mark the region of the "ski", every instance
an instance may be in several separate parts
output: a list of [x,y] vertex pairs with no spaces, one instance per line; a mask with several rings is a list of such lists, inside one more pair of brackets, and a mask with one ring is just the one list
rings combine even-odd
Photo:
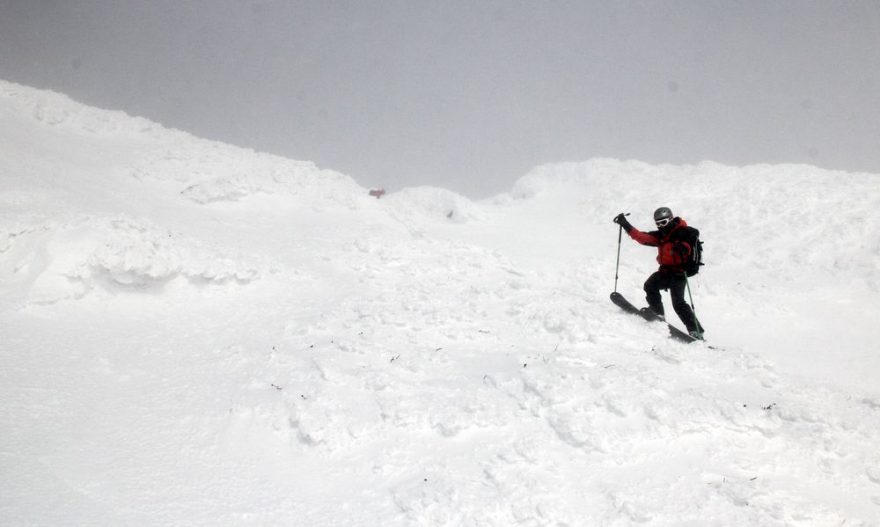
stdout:
[[[627,300],[619,293],[613,292],[610,296],[612,302],[626,312],[635,315],[639,316],[648,321],[665,321],[647,308],[640,309],[636,307]],[[669,323],[666,323],[669,329],[670,336],[675,339],[685,343],[690,343],[702,340],[693,337]]]

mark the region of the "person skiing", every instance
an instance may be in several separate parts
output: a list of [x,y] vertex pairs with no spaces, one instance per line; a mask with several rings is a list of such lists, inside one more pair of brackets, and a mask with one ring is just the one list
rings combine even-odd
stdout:
[[691,308],[685,300],[684,294],[687,283],[685,265],[693,251],[699,235],[699,230],[688,226],[684,219],[674,216],[669,207],[660,207],[654,211],[654,220],[657,230],[644,233],[631,225],[622,212],[612,220],[621,226],[633,240],[643,245],[658,247],[657,261],[660,265],[658,270],[647,279],[644,285],[648,306],[655,315],[664,319],[664,310],[660,290],[669,290],[674,310],[686,327],[689,335],[702,340],[704,331]]

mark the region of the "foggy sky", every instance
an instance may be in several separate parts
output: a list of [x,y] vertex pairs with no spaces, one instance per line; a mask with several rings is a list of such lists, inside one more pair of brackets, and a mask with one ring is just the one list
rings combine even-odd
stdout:
[[365,186],[384,186],[390,190],[423,184],[445,187],[475,198],[506,190],[532,167],[541,163],[611,157],[658,163],[692,163],[707,159],[729,164],[801,162],[829,168],[880,173],[880,2],[736,1],[577,2],[473,0],[410,1],[134,0],[0,0],[0,79],[62,92],[89,105],[126,111],[201,136],[303,160],[346,173]]

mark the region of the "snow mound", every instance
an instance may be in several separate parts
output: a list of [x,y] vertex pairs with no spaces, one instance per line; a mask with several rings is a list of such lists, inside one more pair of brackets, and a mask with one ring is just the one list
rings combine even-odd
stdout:
[[432,187],[416,187],[401,190],[386,197],[391,214],[405,222],[443,221],[453,223],[465,223],[482,220],[486,216],[479,205],[460,195],[445,189]]
[[0,231],[0,253],[6,256],[0,269],[0,282],[10,291],[14,289],[18,296],[39,304],[52,303],[60,300],[80,298],[97,288],[118,292],[151,292],[177,278],[182,278],[193,284],[246,284],[259,278],[261,265],[245,257],[209,248],[202,243],[161,228],[146,221],[126,217],[106,218],[85,217],[66,223],[47,222],[28,225],[6,226]]
[[84,264],[77,265],[74,276],[88,283],[106,279],[123,286],[138,287],[164,282],[180,276],[197,283],[223,283],[231,281],[247,283],[258,278],[260,273],[255,266],[245,263],[247,259],[237,255],[228,255],[210,250],[197,241],[178,237],[173,232],[160,230],[156,226],[126,218],[100,219],[86,238],[90,250]]

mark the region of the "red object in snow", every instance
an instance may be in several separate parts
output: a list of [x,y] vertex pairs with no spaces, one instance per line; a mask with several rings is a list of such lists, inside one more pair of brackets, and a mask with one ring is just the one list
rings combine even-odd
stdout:
[[380,197],[386,193],[385,189],[379,188],[381,189],[372,189],[369,191],[369,195],[372,196],[376,197],[377,199],[382,198]]

